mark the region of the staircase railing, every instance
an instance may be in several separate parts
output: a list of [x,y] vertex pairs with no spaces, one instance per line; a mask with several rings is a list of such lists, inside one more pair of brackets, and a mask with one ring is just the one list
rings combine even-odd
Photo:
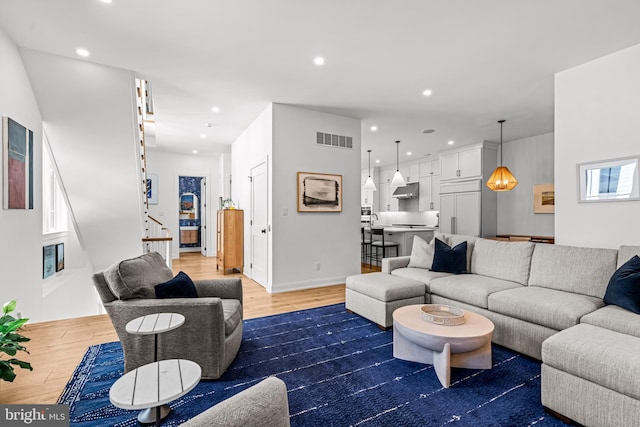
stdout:
[[142,238],[143,250],[145,253],[152,252],[157,252],[161,254],[165,260],[170,269],[172,266],[172,256],[171,251],[172,239],[170,231],[159,221],[148,214],[147,219],[147,230],[146,228],[147,237]]

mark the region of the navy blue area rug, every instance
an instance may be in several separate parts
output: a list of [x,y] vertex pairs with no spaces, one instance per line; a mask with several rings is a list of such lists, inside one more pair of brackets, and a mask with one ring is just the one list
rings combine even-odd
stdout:
[[[493,345],[493,368],[489,370],[452,369],[452,386],[448,389],[441,386],[431,365],[426,365],[394,359],[392,355],[392,331],[382,332],[376,325],[357,315],[347,313],[343,303],[319,308],[248,320],[244,322],[243,342],[237,357],[225,374],[218,381],[204,381],[188,394],[170,404],[173,410],[162,426],[176,426],[212,406],[269,376],[275,375],[287,384],[292,426],[564,426],[562,422],[546,414],[540,402],[540,362],[499,346]],[[70,405],[71,426],[137,426],[137,411],[122,410],[111,405],[108,398],[109,387],[123,374],[123,356],[120,344],[115,342],[90,347],[58,401]]]

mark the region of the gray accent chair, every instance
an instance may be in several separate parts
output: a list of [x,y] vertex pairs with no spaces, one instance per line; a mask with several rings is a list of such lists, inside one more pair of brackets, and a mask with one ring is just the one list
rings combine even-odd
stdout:
[[223,401],[181,425],[183,427],[208,427],[212,426],[223,427],[289,427],[290,423],[287,391],[285,383],[276,377],[270,377],[257,384]]
[[133,335],[126,332],[125,325],[133,319],[144,315],[163,312],[181,313],[185,318],[185,323],[177,329],[157,335],[159,360],[177,358],[187,359],[198,363],[202,369],[202,379],[218,379],[235,359],[242,341],[243,322],[242,301],[242,284],[240,278],[230,278],[194,281],[199,298],[177,298],[155,299],[154,286],[172,278],[173,274],[159,253],[148,253],[136,258],[125,260],[115,264],[104,271],[93,274],[93,282],[117,333],[124,351],[125,373],[154,360],[154,335]]

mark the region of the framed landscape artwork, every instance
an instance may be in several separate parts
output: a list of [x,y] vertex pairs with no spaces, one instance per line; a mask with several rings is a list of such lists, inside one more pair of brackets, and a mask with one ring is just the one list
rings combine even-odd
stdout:
[[64,269],[64,243],[60,243],[56,244],[56,272],[58,272]]
[[34,187],[33,168],[33,132],[5,115],[2,120],[3,164],[3,209],[33,209],[33,191]]
[[56,269],[56,249],[55,245],[48,245],[43,247],[43,280],[51,276],[55,273]]
[[555,201],[555,197],[554,184],[539,184],[533,186],[534,200],[534,213],[541,214],[554,213]]
[[297,212],[342,212],[342,175],[305,172],[297,172]]

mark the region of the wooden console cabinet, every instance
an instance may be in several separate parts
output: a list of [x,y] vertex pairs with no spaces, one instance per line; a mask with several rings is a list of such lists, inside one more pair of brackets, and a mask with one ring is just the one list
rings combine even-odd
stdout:
[[244,210],[229,209],[227,210],[221,210],[217,211],[217,228],[216,232],[217,262],[216,269],[222,269],[224,275],[228,269],[235,269],[242,273],[243,269],[243,222]]

